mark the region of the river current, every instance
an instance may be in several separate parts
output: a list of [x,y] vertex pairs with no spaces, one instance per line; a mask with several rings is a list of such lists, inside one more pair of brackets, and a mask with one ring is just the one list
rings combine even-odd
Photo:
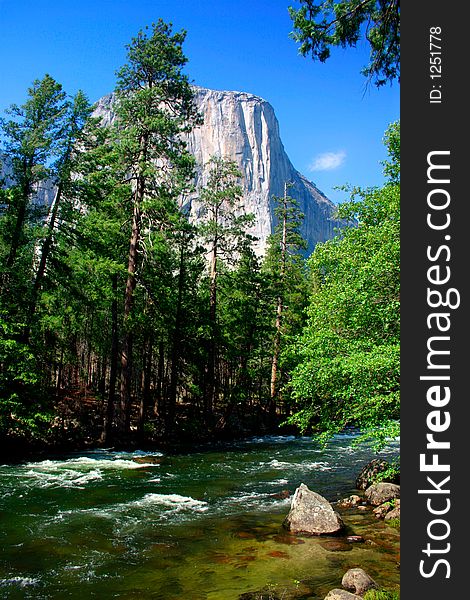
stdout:
[[[281,526],[291,501],[285,496],[303,482],[332,502],[354,493],[355,476],[374,455],[367,446],[352,446],[354,434],[337,435],[325,450],[306,437],[269,436],[216,446],[198,448],[186,453],[87,451],[27,463],[0,466],[1,519],[0,524],[0,599],[76,599],[235,600],[263,590],[262,598],[322,599],[331,588],[340,587],[342,574],[350,567],[361,566],[384,587],[393,587],[399,584],[399,532],[369,512],[342,511],[347,533],[364,536],[365,543],[348,543],[345,536],[313,538],[289,535]],[[380,455],[389,458],[398,453],[398,442],[394,442]]]

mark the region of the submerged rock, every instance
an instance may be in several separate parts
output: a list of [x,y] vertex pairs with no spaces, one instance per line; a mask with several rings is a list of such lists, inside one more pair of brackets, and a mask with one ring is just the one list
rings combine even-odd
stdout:
[[305,541],[293,535],[288,534],[290,533],[285,532],[274,536],[273,537],[272,539],[277,543],[289,545],[298,545],[303,544],[306,542]]
[[342,586],[348,590],[352,590],[356,594],[360,596],[364,595],[369,589],[379,589],[376,583],[362,568],[352,568],[345,573],[342,579]]
[[281,490],[280,492],[274,493],[271,495],[273,498],[280,499],[286,499],[290,497],[290,493],[289,490]]
[[239,596],[239,600],[281,600],[279,596],[275,594],[270,590],[259,590],[261,591],[248,592],[244,593]]
[[338,506],[340,506],[343,508],[348,508],[355,507],[361,503],[362,502],[362,498],[360,496],[356,495],[352,495],[348,497],[343,499],[338,502]]
[[365,492],[365,496],[368,503],[372,505],[377,506],[395,499],[400,498],[400,486],[395,484],[389,483],[377,483],[379,484],[374,484],[367,488]]
[[339,515],[328,501],[319,494],[310,490],[303,482],[296,490],[291,503],[291,509],[283,524],[285,528],[294,533],[304,533],[312,535],[329,535],[337,533],[343,529],[344,525]]
[[140,464],[161,464],[162,462],[162,457],[148,456],[136,456],[138,457],[133,457],[133,461]]
[[275,550],[267,553],[267,555],[273,558],[281,558],[285,559],[289,558],[289,554],[283,551]]
[[350,543],[362,543],[365,541],[363,537],[359,535],[349,535],[351,536],[347,536],[346,540]]
[[352,545],[344,540],[338,539],[340,540],[328,540],[319,544],[321,547],[330,552],[344,552],[352,550]]

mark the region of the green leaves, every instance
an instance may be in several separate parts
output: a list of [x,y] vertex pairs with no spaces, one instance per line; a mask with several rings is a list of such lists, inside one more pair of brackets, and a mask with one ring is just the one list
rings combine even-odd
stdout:
[[354,47],[361,37],[365,37],[370,44],[370,61],[361,72],[378,87],[400,78],[400,4],[398,0],[300,0],[302,6],[297,9],[290,7],[289,11],[294,27],[291,37],[300,44],[299,51],[303,56],[311,55],[312,58],[324,62],[330,57],[331,47]]
[[341,206],[339,212],[342,217],[350,220],[355,219],[356,224],[342,230],[337,237],[317,246],[309,261],[312,281],[312,288],[308,310],[308,322],[299,341],[291,346],[291,351],[297,360],[292,379],[292,389],[301,409],[291,420],[304,429],[311,427],[328,435],[341,430],[348,425],[354,424],[368,431],[388,426],[399,418],[399,338],[400,334],[399,309],[400,304],[399,185],[396,181],[399,168],[395,161],[398,126],[393,125],[393,145],[391,149],[390,180],[381,189],[354,190],[350,201]]

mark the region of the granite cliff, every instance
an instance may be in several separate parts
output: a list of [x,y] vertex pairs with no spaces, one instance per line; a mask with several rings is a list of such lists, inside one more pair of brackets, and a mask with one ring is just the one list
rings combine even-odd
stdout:
[[[263,99],[247,93],[230,91],[215,91],[195,86],[195,102],[203,118],[203,124],[195,128],[187,137],[188,148],[196,157],[196,190],[206,183],[207,171],[204,166],[213,155],[227,157],[235,161],[241,169],[245,211],[255,214],[256,222],[250,233],[259,239],[256,245],[257,253],[264,254],[267,238],[273,229],[275,218],[272,196],[283,196],[285,181],[295,184],[289,190],[289,195],[297,199],[304,216],[302,233],[308,244],[308,254],[312,251],[316,243],[330,238],[341,223],[333,218],[335,206],[317,187],[294,168],[285,151],[279,135],[279,125],[271,105]],[[113,109],[113,95],[106,95],[96,103],[95,116],[100,116],[104,124],[111,124],[115,117]],[[42,182],[35,202],[49,205],[55,192],[49,182]],[[186,199],[191,220],[198,220],[200,210],[197,191]],[[9,166],[4,162],[0,167],[0,175],[8,179]]]
[[[237,162],[243,175],[244,203],[245,211],[255,214],[256,222],[251,232],[258,240],[257,249],[260,254],[264,253],[267,238],[273,229],[275,217],[272,196],[283,196],[285,181],[295,184],[289,190],[289,195],[296,198],[304,215],[302,233],[308,243],[308,252],[312,251],[316,243],[331,238],[334,234],[334,229],[342,224],[333,218],[335,206],[317,187],[294,168],[285,151],[279,133],[279,125],[272,106],[261,98],[248,93],[232,91],[217,91],[195,86],[195,102],[203,118],[203,124],[195,128],[187,137],[188,148],[195,157],[197,165],[196,188],[205,184],[207,174],[204,166],[213,155],[227,157]],[[112,94],[98,100],[95,114],[100,115],[105,123],[111,123],[114,119]],[[191,218],[197,221],[199,209],[196,192],[188,200]]]

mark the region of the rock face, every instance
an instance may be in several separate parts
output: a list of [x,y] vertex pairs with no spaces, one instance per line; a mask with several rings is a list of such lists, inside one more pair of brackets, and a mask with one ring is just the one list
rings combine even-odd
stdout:
[[[56,192],[56,188],[50,180],[46,179],[39,182],[36,186],[35,192],[32,199],[32,203],[36,208],[44,210],[44,214],[47,211],[53,200]],[[8,156],[0,152],[0,188],[3,185],[7,187],[13,185],[14,181],[12,178],[12,166],[11,161]]]
[[350,508],[355,507],[362,502],[362,498],[360,496],[356,495],[352,495],[348,497],[343,499],[338,502],[338,506],[340,506],[343,508]]
[[[270,104],[259,97],[244,92],[216,91],[195,86],[195,101],[204,123],[196,128],[187,136],[188,149],[195,156],[197,165],[196,189],[205,184],[207,179],[207,170],[203,167],[213,155],[230,158],[237,163],[242,173],[242,186],[244,190],[244,211],[255,214],[256,222],[250,233],[257,238],[256,251],[261,255],[265,253],[267,239],[275,224],[273,196],[283,196],[284,184],[291,181],[294,185],[287,190],[289,195],[297,200],[304,215],[304,220],[301,231],[308,244],[307,253],[311,252],[317,242],[327,240],[333,236],[335,228],[341,226],[342,222],[332,219],[335,207],[315,185],[295,170],[285,151],[280,138],[278,121]],[[109,125],[114,119],[112,95],[100,98],[94,113]],[[197,220],[200,213],[196,192],[185,200],[192,220]]]
[[379,484],[374,484],[367,488],[365,492],[365,496],[369,504],[374,506],[378,506],[384,503],[400,497],[400,486],[390,483],[377,483]]
[[382,504],[373,509],[373,513],[377,519],[384,519],[388,513],[391,509],[392,508],[390,502],[386,502]]
[[284,527],[294,533],[304,533],[312,535],[325,535],[338,533],[343,527],[343,522],[338,514],[324,497],[310,490],[305,484],[301,484],[296,490],[292,500],[290,511],[284,522]]

